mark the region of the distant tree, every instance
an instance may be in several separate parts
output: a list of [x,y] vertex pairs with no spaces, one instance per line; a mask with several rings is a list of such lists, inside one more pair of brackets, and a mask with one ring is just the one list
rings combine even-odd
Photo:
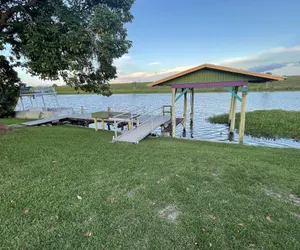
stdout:
[[20,81],[16,72],[6,59],[4,56],[0,56],[0,118],[13,116],[14,112],[14,109],[17,103],[20,87],[22,84]]
[[58,87],[57,84],[53,84],[52,87],[55,89]]
[[266,72],[266,74],[271,75],[273,74],[270,72]]
[[132,83],[134,89],[134,93],[136,90],[136,86],[137,82],[135,81],[133,82]]

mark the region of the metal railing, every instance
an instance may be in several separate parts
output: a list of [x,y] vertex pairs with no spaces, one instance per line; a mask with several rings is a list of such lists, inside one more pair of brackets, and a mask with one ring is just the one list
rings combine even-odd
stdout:
[[[136,143],[137,143],[145,136],[141,134],[141,129],[143,129],[143,125],[148,123],[149,124],[150,122],[150,130],[152,131],[158,126],[154,126],[154,120],[155,116],[162,116],[160,115],[166,116],[166,114],[171,114],[171,107],[173,106],[169,105],[164,105],[164,106],[154,109],[150,111],[144,112],[140,115],[139,115],[135,118],[136,120],[136,127],[131,129],[135,129],[137,132],[138,136],[136,139]],[[113,139],[113,140],[119,137],[117,133],[117,124],[115,120],[115,135]],[[169,108],[170,110],[168,111],[164,110],[167,108]],[[133,126],[133,121],[131,118],[131,123]],[[122,122],[121,120],[119,123]]]
[[[116,138],[118,137],[118,133],[117,128],[118,130],[118,125],[121,123],[126,122],[130,123],[129,126],[129,130],[130,130],[132,125],[132,128],[134,124],[134,120],[141,116],[139,114],[142,109],[142,113],[144,113],[144,109],[143,107],[141,108],[137,108],[130,111],[123,112],[114,116],[109,119],[112,119],[114,122],[114,131],[115,135],[114,138]],[[127,114],[129,116],[128,119],[124,118],[118,118],[124,116],[126,117]],[[136,123],[137,124],[138,124],[137,120]]]

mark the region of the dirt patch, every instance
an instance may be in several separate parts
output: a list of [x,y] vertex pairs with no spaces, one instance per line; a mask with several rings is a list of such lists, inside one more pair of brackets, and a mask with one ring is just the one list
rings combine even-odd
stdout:
[[178,209],[175,205],[168,205],[168,206],[160,211],[159,210],[159,215],[164,218],[165,218],[170,221],[173,222],[177,222],[177,220],[178,216],[182,214],[183,213],[179,210]]
[[292,213],[292,216],[293,214],[296,218],[300,219],[300,214],[296,213]]
[[268,189],[264,189],[265,194],[274,198],[280,199],[281,197],[282,199],[282,195],[273,191]]
[[296,196],[297,195],[290,194],[289,197],[290,201],[291,201],[295,204],[299,206],[300,206],[300,197]]
[[11,127],[10,129],[9,127],[5,125],[0,123],[0,134],[3,133],[7,133],[11,131]]

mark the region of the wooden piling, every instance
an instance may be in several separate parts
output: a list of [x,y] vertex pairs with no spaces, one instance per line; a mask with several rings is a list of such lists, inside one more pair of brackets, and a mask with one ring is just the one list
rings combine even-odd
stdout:
[[[233,100],[231,110],[231,114],[230,129],[230,133],[233,134],[234,132],[235,127],[236,115],[236,106],[237,98],[233,95],[232,94]],[[237,94],[238,92],[238,86],[234,88],[235,93]]]
[[[232,120],[233,112],[233,107],[235,98],[236,99],[232,93],[231,98],[231,102],[229,114],[228,121],[228,125],[230,125]],[[234,87],[232,89],[234,92]]]
[[103,118],[102,120],[102,131],[106,130],[105,129],[105,123]]
[[190,120],[190,126],[193,126],[194,114],[194,98],[195,100],[194,95],[194,88],[191,88],[191,105]]
[[183,121],[183,125],[184,131],[186,130],[186,126],[187,114],[187,92],[185,92],[184,97],[184,108]]
[[175,99],[176,89],[174,88],[172,88],[172,107],[171,114],[172,130],[172,137],[175,137],[176,135],[176,114],[175,103]]
[[244,136],[245,127],[246,105],[247,88],[247,86],[243,86],[242,92],[242,96],[241,113],[240,121],[239,132],[239,143],[242,144],[243,144]]
[[97,118],[94,118],[94,121],[95,131],[98,131],[98,125]]

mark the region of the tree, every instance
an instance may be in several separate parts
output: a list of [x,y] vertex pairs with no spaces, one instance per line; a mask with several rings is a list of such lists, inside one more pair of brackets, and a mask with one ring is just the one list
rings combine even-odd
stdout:
[[136,86],[137,82],[135,81],[132,82],[132,84],[134,89],[134,93],[136,90]]
[[127,40],[127,31],[124,25],[134,19],[130,11],[135,0],[10,0],[0,0],[0,51],[9,48],[11,53],[9,60],[12,67],[20,67],[27,68],[27,72],[34,76],[38,76],[42,79],[54,80],[63,79],[69,86],[74,86],[76,90],[80,89],[109,96],[111,93],[108,82],[116,77],[116,68],[113,64],[114,59],[119,58],[128,51],[132,42]]
[[52,87],[55,89],[58,87],[57,84],[53,84]]
[[19,91],[20,86],[22,85],[19,78],[18,78],[17,74],[9,63],[4,56],[0,56],[0,117],[8,117],[13,116],[15,106],[16,106],[18,100],[17,98]]
[[273,74],[270,72],[266,72],[266,74],[271,75]]

